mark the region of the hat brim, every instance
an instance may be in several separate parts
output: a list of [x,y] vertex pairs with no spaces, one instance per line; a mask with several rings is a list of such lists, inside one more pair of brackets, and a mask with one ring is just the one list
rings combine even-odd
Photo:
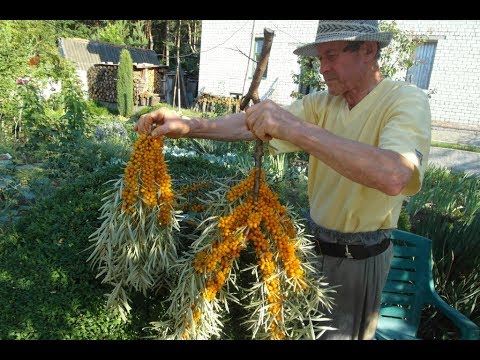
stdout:
[[318,44],[335,41],[374,41],[379,43],[379,47],[383,48],[389,45],[392,39],[393,34],[390,32],[378,32],[380,33],[358,35],[350,36],[344,34],[340,34],[326,37],[318,39],[314,42],[304,45],[296,49],[293,53],[296,55],[314,57],[318,56],[317,47]]

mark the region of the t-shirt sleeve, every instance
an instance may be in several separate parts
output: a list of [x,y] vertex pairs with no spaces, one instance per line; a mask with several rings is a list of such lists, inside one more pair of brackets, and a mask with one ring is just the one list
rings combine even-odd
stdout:
[[421,188],[429,156],[431,140],[431,117],[430,108],[427,96],[420,89],[409,86],[403,89],[399,94],[395,95],[396,99],[390,108],[388,116],[389,119],[382,131],[380,137],[379,147],[397,152],[409,160],[414,164],[415,168],[414,172],[409,182],[401,194],[409,196],[417,193]]

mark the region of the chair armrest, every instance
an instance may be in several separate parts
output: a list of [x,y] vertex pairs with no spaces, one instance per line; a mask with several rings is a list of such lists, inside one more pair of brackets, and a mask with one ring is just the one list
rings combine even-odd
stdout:
[[430,292],[430,304],[434,306],[444,314],[448,318],[449,318],[460,331],[461,339],[464,340],[480,340],[480,328],[466,316],[459,311],[454,308],[446,303],[436,292]]

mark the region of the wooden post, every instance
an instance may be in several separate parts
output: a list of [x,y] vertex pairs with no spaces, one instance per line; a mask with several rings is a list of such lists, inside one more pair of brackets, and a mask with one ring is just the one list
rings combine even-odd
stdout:
[[181,101],[185,108],[189,107],[189,105],[187,101],[186,93],[186,89],[185,85],[184,78],[180,62],[179,65],[179,90],[180,88],[179,96],[181,97],[182,101]]

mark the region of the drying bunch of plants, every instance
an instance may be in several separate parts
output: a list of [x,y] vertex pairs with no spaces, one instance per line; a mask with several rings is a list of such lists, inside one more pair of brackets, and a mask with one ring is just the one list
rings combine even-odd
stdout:
[[177,259],[177,240],[175,236],[179,229],[178,214],[174,209],[174,194],[163,153],[163,137],[156,138],[143,134],[137,140],[123,175],[117,180],[112,180],[113,185],[107,196],[102,201],[101,214],[102,224],[90,236],[90,241],[95,243],[88,248],[93,250],[88,260],[98,271],[97,277],[103,277],[102,283],[106,283],[115,287],[108,297],[107,305],[118,311],[125,320],[130,310],[129,291],[141,291],[145,296],[148,289],[157,289],[166,283],[170,269]]
[[[240,304],[246,313],[238,319],[242,328],[250,333],[252,339],[284,339],[317,338],[328,329],[323,311],[330,309],[332,299],[330,294],[333,290],[326,285],[322,276],[314,266],[315,256],[313,243],[304,232],[301,222],[293,219],[291,211],[279,202],[278,195],[269,188],[263,170],[253,168],[246,179],[239,182],[232,179],[224,179],[216,182],[216,189],[205,194],[207,207],[197,228],[199,235],[194,237],[190,246],[174,267],[176,285],[166,300],[167,310],[160,320],[150,324],[161,339],[208,339],[229,337],[223,328],[231,313],[231,305]],[[254,191],[255,175],[259,171],[258,191]]]

